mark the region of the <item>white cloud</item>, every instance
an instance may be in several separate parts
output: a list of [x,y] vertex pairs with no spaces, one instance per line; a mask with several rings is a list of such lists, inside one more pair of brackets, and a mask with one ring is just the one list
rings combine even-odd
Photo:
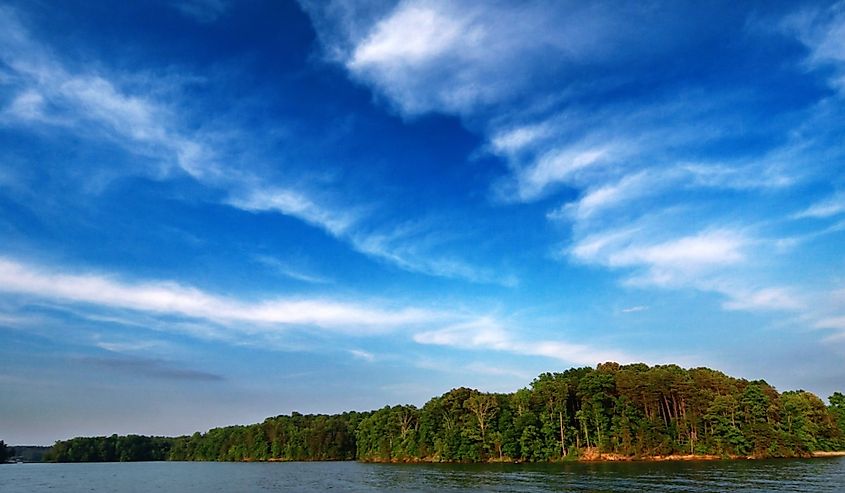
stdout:
[[[159,179],[171,175],[171,167],[182,171],[203,185],[224,192],[223,203],[250,212],[275,212],[301,220],[348,244],[357,251],[413,272],[479,282],[505,282],[463,260],[420,248],[417,243],[406,243],[403,236],[395,234],[396,224],[365,227],[364,209],[328,192],[318,194],[301,183],[271,183],[246,169],[223,165],[223,156],[228,155],[227,143],[198,131],[190,130],[180,123],[180,105],[149,96],[157,92],[155,77],[144,77],[144,91],[128,91],[120,87],[120,77],[108,78],[104,75],[70,71],[44,47],[32,40],[11,10],[0,8],[0,27],[7,28],[0,36],[0,56],[15,73],[15,83],[20,92],[11,103],[0,111],[1,124],[16,125],[40,124],[60,127],[90,137],[106,139],[135,154],[151,158],[158,164],[163,163],[162,169],[145,170]],[[181,3],[180,8],[212,7],[220,11],[226,4],[212,1]],[[138,168],[122,172],[144,173]]]
[[782,24],[782,28],[788,32],[793,34],[810,49],[810,54],[807,60],[808,65],[812,68],[831,66],[836,68],[835,74],[830,80],[831,85],[845,92],[845,26],[845,2],[841,1],[830,6],[806,8],[786,18]]
[[625,308],[624,307],[621,311],[624,313],[634,313],[643,311],[648,310],[649,306],[638,305],[637,306],[633,306]]
[[22,328],[34,325],[37,325],[44,321],[38,317],[13,315],[0,312],[0,325],[15,328]]
[[492,317],[481,317],[476,319],[451,325],[435,330],[419,332],[414,335],[416,343],[445,346],[474,350],[498,351],[527,356],[540,356],[574,364],[593,365],[597,363],[609,361],[623,362],[633,362],[637,359],[621,352],[596,348],[588,345],[552,340],[520,340]]
[[733,310],[743,310],[750,311],[763,310],[786,311],[795,311],[805,309],[806,305],[801,296],[793,292],[790,289],[781,287],[769,287],[764,289],[749,291],[729,293],[730,299],[723,304],[726,309]]
[[45,100],[44,96],[37,91],[33,90],[25,90],[16,96],[10,104],[3,110],[2,119],[41,120],[45,120]]
[[505,155],[512,155],[518,153],[535,144],[540,140],[549,137],[553,131],[547,123],[543,122],[541,123],[522,126],[503,130],[492,136],[490,144],[492,149],[496,154]]
[[825,218],[834,216],[845,213],[845,193],[838,193],[833,196],[816,203],[801,211],[791,216],[796,219],[805,218]]
[[641,229],[624,229],[590,235],[575,244],[570,250],[570,254],[579,261],[604,265],[613,268],[638,268],[645,269],[648,275],[642,279],[652,283],[665,284],[689,279],[690,275],[698,274],[724,266],[739,263],[745,258],[744,250],[752,241],[740,232],[726,229],[706,230],[696,234],[659,241],[648,238],[654,233]]
[[624,212],[626,206],[634,205],[639,209],[650,199],[664,207],[676,200],[682,202],[689,199],[686,191],[691,190],[774,190],[794,184],[794,179],[778,173],[764,162],[751,164],[736,163],[730,167],[722,164],[684,163],[661,167],[636,168],[625,172],[620,179],[614,179],[614,173],[606,177],[595,177],[588,183],[578,183],[584,190],[583,195],[575,201],[567,203],[546,215],[551,220],[568,220],[577,226],[589,227],[602,224],[605,214]]
[[[477,18],[484,13],[480,8],[460,8],[447,2],[401,2],[391,13],[372,26],[365,38],[352,41],[352,47],[344,63],[354,76],[363,81],[373,84],[406,114],[416,114],[443,107],[458,111],[472,106],[481,101],[496,99],[501,91],[497,81],[479,84],[479,74],[473,73],[479,62],[484,63],[483,50],[491,49],[495,39]],[[450,84],[437,83],[432,77],[434,72],[448,79]],[[458,71],[442,70],[443,65]],[[461,67],[466,67],[469,71],[462,73]]]
[[329,284],[335,282],[328,278],[309,272],[305,269],[293,265],[292,263],[283,261],[273,257],[265,255],[256,255],[254,257],[257,262],[289,278],[304,282],[315,284]]
[[276,212],[295,217],[322,229],[337,239],[347,242],[355,251],[388,263],[404,270],[433,276],[465,280],[478,283],[490,283],[512,286],[517,283],[514,276],[497,274],[490,270],[478,267],[459,258],[436,252],[443,249],[443,242],[431,227],[420,222],[395,224],[391,223],[376,227],[368,226],[363,213],[353,207],[327,208],[316,204],[313,199],[291,189],[277,188],[253,188],[232,196],[228,201],[229,205],[252,212]]
[[815,322],[815,328],[832,329],[836,329],[840,330],[845,331],[845,316],[839,316],[837,317],[831,317],[822,319]]
[[547,214],[550,219],[557,219],[571,217],[575,221],[586,221],[601,213],[615,209],[630,201],[645,195],[657,193],[662,189],[661,184],[645,171],[627,176],[615,183],[599,186],[588,190],[581,198],[574,202],[566,204],[558,209]]
[[740,261],[745,257],[741,250],[749,242],[739,233],[727,230],[713,230],[660,243],[642,246],[638,245],[627,246],[621,250],[610,253],[607,258],[607,264],[612,267],[620,267],[646,265],[654,268],[678,270],[693,270],[708,266],[732,264]]
[[800,176],[796,171],[794,165],[800,160],[791,154],[796,150],[792,145],[776,149],[761,158],[726,163],[718,162],[713,163],[691,162],[683,162],[677,165],[676,178],[686,180],[688,187],[693,188],[734,190],[739,191],[771,190],[775,191],[793,186],[800,181]]
[[369,67],[402,63],[411,65],[428,62],[454,49],[456,44],[466,48],[476,44],[485,36],[482,31],[470,27],[468,17],[458,18],[447,15],[428,5],[409,5],[397,10],[395,14],[379,22],[368,37],[356,46],[348,63],[351,70],[365,70]]
[[53,271],[7,259],[0,258],[0,291],[50,300],[58,303],[87,304],[110,308],[124,309],[162,315],[175,315],[211,321],[244,331],[276,331],[288,326],[304,326],[357,335],[386,332],[397,328],[440,319],[443,315],[427,310],[404,307],[392,309],[372,305],[325,299],[272,299],[250,302],[208,293],[197,288],[167,281],[153,282],[128,282],[119,280],[114,277],[94,274],[71,274]]
[[[294,187],[267,183],[246,171],[225,167],[220,162],[218,143],[200,133],[186,130],[179,123],[178,110],[174,105],[140,94],[134,94],[120,88],[118,83],[99,74],[72,73],[50,55],[50,51],[31,39],[11,10],[0,10],[0,25],[7,28],[5,35],[0,35],[0,46],[5,52],[2,59],[14,70],[16,83],[21,92],[2,113],[6,124],[25,124],[33,121],[65,128],[89,136],[94,135],[108,139],[135,154],[152,157],[168,166],[174,165],[204,185],[228,192],[227,204],[251,211],[273,211],[297,218],[337,236],[351,226],[355,219],[351,213],[316,202],[302,186]],[[155,84],[150,78],[147,89],[152,94]]]
[[[602,4],[565,3],[540,1],[517,4],[500,3],[474,4],[449,2],[444,0],[406,0],[393,4],[377,3],[376,7],[346,2],[304,2],[305,9],[311,16],[325,50],[331,57],[343,63],[355,78],[372,86],[407,115],[436,111],[465,114],[482,107],[514,99],[529,85],[537,82],[538,73],[555,74],[555,88],[568,82],[567,72],[580,62],[599,63],[607,59],[622,56],[615,47],[624,42],[630,51],[653,50],[662,46],[658,43],[648,43],[636,36],[630,24],[620,21],[615,14],[616,9]],[[649,18],[656,33],[659,22],[644,9],[632,8],[625,12],[632,24]]]
[[[409,116],[435,111],[455,115],[487,142],[483,150],[502,159],[508,170],[491,188],[499,202],[536,202],[556,194],[577,196],[546,214],[558,226],[569,226],[564,259],[620,271],[628,285],[697,289],[721,295],[726,310],[807,312],[813,296],[796,296],[803,290],[777,279],[790,238],[784,238],[783,221],[762,219],[759,211],[795,198],[783,191],[800,184],[831,182],[841,161],[841,99],[823,100],[803,112],[775,113],[763,120],[744,110],[756,97],[753,87],[715,88],[697,83],[645,96],[624,97],[627,70],[639,68],[629,57],[649,57],[698,37],[693,30],[707,24],[694,19],[689,6],[638,20],[643,11],[601,3],[584,4],[525,2],[518,7],[500,4],[478,6],[434,0],[402,1],[362,11],[347,3],[343,9],[306,6],[326,51],[346,67],[351,76]],[[834,68],[831,82],[845,89],[845,1],[828,8],[811,7],[787,22],[789,30],[810,48],[809,66]],[[500,346],[510,341],[501,332],[490,328],[467,333],[456,328],[419,335],[429,343]],[[844,211],[839,195],[809,207],[794,217],[832,217]],[[746,137],[755,149],[763,135],[783,143],[761,151],[732,153]],[[807,241],[841,230],[841,223],[801,237]],[[605,65],[613,80],[579,73]],[[608,88],[614,97],[603,98]]]
[[805,312],[804,317],[811,327],[821,329],[832,330],[836,332],[830,340],[836,340],[841,341],[845,340],[845,289],[841,288],[841,281],[837,287],[824,289],[821,294],[816,293],[811,299],[812,303]]
[[356,250],[411,272],[417,272],[440,277],[466,280],[478,283],[496,284],[512,287],[518,284],[518,279],[513,275],[474,266],[458,258],[431,255],[429,251],[438,249],[449,241],[425,225],[418,223],[406,223],[389,228],[389,232],[378,231],[363,231],[355,232],[350,235],[350,243]]
[[376,356],[369,352],[363,350],[357,349],[351,349],[347,351],[354,357],[361,360],[368,362],[373,362],[376,360]]
[[18,94],[2,112],[3,122],[8,125],[38,123],[64,127],[84,133],[95,133],[110,139],[134,153],[167,158],[193,176],[200,178],[209,176],[214,165],[210,160],[210,152],[203,143],[181,131],[175,126],[173,112],[167,107],[149,99],[122,91],[115,83],[96,73],[75,73],[66,69],[63,64],[52,56],[50,50],[31,39],[13,11],[4,8],[0,13],[0,26],[6,30],[0,37],[0,49],[5,52],[1,57],[11,72],[11,87],[18,90]]
[[570,182],[576,174],[587,168],[597,166],[608,161],[613,155],[612,150],[606,147],[598,147],[598,148],[554,150],[544,154],[531,166],[521,171],[518,176],[518,196],[521,201],[529,201],[541,197],[552,185]]
[[164,342],[156,340],[141,340],[127,341],[99,341],[95,343],[95,346],[106,351],[117,353],[131,353],[140,352],[144,353],[154,349],[167,347],[169,345]]
[[[0,292],[46,302],[86,320],[163,331],[184,333],[196,337],[248,344],[264,337],[270,345],[279,337],[292,335],[292,330],[311,332],[315,330],[352,336],[386,335],[400,329],[412,331],[414,341],[420,344],[479,350],[501,351],[523,356],[539,356],[577,364],[592,364],[610,360],[627,362],[635,359],[621,352],[557,340],[522,340],[491,316],[479,317],[471,313],[364,302],[352,302],[327,299],[293,299],[277,298],[249,301],[211,293],[194,287],[169,281],[124,281],[113,275],[66,273],[0,257]],[[112,352],[142,351],[158,346],[159,342],[98,340],[96,346]],[[349,349],[351,356],[367,361],[376,361],[376,355],[362,349]],[[125,315],[113,316],[111,310],[121,310]],[[17,323],[19,317],[8,317],[8,321]],[[426,330],[432,325],[442,326],[438,329]]]
[[233,196],[227,202],[234,207],[253,212],[262,212],[273,211],[297,218],[323,229],[335,237],[341,237],[350,229],[357,219],[355,215],[347,211],[343,211],[322,207],[314,203],[312,199],[299,192],[287,188],[276,187],[272,188],[254,188],[246,190],[242,196]]

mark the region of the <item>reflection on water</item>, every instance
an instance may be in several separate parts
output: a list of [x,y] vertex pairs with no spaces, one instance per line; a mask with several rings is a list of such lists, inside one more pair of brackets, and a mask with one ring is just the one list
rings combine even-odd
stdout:
[[371,492],[378,491],[489,492],[632,492],[655,491],[678,492],[845,492],[845,458],[821,458],[806,460],[569,464],[515,465],[411,465],[363,464],[351,462],[295,463],[177,463],[33,464],[0,466],[0,493],[50,491],[65,492],[104,491],[120,493],[155,491],[194,492],[272,491],[320,492],[329,491]]

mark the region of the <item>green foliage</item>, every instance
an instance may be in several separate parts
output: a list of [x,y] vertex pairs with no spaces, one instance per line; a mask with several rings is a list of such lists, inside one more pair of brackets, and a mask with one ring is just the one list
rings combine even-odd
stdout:
[[765,457],[803,456],[816,451],[845,449],[845,395],[835,392],[828,407],[816,396],[806,391],[778,392],[765,382],[736,379],[706,368],[684,369],[678,366],[604,363],[595,368],[579,368],[539,375],[528,387],[511,394],[489,394],[466,388],[456,388],[427,402],[423,407],[395,406],[364,413],[352,412],[336,415],[302,415],[278,416],[253,425],[216,428],[202,434],[172,438],[127,436],[79,438],[57,443],[53,449],[53,461],[196,460],[231,461],[306,460],[425,461],[468,462],[498,460],[545,462],[563,460],[585,454],[613,454],[630,457],[676,454],[706,454]]
[[829,405],[828,410],[834,425],[838,428],[839,441],[838,443],[840,448],[845,449],[845,395],[839,392],[835,392],[832,396],[829,397]]
[[170,450],[176,439],[163,437],[152,437],[135,435],[121,436],[114,435],[107,437],[79,437],[64,441],[56,441],[49,455],[44,458],[55,462],[108,462],[159,461],[168,459]]
[[4,441],[0,440],[0,464],[5,463],[13,454],[13,449],[11,449],[6,445]]
[[176,438],[169,459],[174,460],[205,461],[255,461],[350,460],[356,457],[355,431],[359,426],[361,419],[370,413],[351,412],[338,415],[303,415],[298,413],[266,419],[263,423],[246,426],[234,426],[213,429],[204,434],[196,433],[190,436]]

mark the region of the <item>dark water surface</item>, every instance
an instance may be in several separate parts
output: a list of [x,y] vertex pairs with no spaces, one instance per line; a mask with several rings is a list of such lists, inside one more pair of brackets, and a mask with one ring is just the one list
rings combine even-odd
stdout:
[[364,464],[352,462],[272,463],[217,463],[177,462],[0,465],[0,493],[53,491],[62,492],[190,492],[288,491],[305,492],[344,491],[357,492],[398,491],[467,492],[640,492],[655,491],[678,492],[845,492],[845,458],[819,458],[799,460],[576,464],[534,465],[412,465]]

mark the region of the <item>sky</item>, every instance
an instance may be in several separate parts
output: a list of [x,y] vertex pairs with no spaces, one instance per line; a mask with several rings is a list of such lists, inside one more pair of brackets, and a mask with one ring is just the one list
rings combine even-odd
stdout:
[[139,434],[176,435],[288,413],[330,413],[425,401],[457,386],[507,393],[528,385],[537,374],[612,361],[716,368],[736,377],[766,380],[780,390],[806,389],[826,398],[845,383],[845,2],[645,2],[380,0],[295,2],[207,0],[122,2],[0,2],[0,438],[11,444],[44,444],[79,435]]

